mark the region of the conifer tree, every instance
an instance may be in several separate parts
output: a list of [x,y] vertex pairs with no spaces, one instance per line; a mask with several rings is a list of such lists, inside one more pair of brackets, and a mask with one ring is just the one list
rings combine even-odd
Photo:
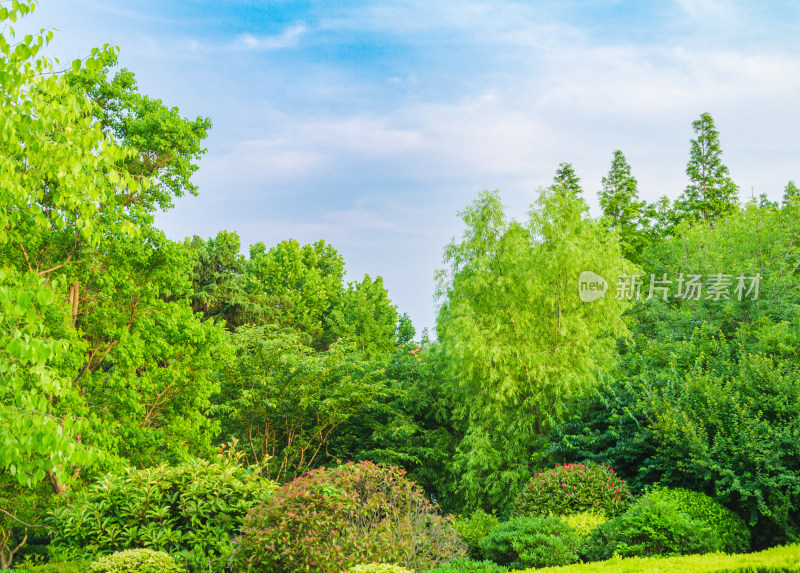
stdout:
[[686,170],[690,182],[676,203],[676,210],[680,220],[686,220],[692,223],[702,221],[710,221],[718,217],[734,212],[738,205],[738,186],[730,179],[728,167],[722,163],[719,136],[710,113],[704,113],[692,125],[697,138],[691,140],[690,158]]
[[645,202],[639,200],[637,179],[631,175],[631,168],[621,150],[615,150],[609,174],[602,178],[602,189],[599,195],[600,205],[610,227],[614,228],[619,233],[623,255],[630,260],[637,260],[644,245],[646,225],[645,212]]

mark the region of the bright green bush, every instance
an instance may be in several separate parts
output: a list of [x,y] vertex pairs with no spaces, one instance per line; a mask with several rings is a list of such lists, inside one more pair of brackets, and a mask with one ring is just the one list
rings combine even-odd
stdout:
[[702,520],[714,529],[722,542],[722,550],[728,553],[744,553],[750,548],[750,533],[743,520],[731,511],[721,505],[705,494],[684,489],[677,488],[675,489],[657,489],[647,495],[651,498],[655,497],[667,500],[676,505],[681,512],[685,513],[694,519]]
[[480,542],[480,549],[486,558],[496,563],[515,569],[530,567],[541,567],[574,563],[578,560],[582,539],[564,522],[558,518],[550,516],[536,517],[517,517],[495,527]]
[[363,564],[357,565],[349,569],[347,573],[413,573],[413,572],[405,568],[395,565],[381,563],[379,564]]
[[672,557],[668,558],[658,557],[616,558],[600,562],[577,564],[568,566],[529,570],[523,573],[757,573],[800,573],[800,545],[790,545],[749,554],[729,555],[718,553]]
[[487,560],[483,561],[479,561],[468,558],[457,559],[433,569],[421,572],[419,573],[506,573],[508,568]]
[[468,553],[471,558],[478,559],[482,556],[479,545],[480,540],[484,538],[493,527],[497,526],[500,522],[496,516],[487,513],[481,509],[477,509],[467,518],[462,517],[456,518],[453,524],[455,529],[468,546]]
[[237,542],[232,565],[239,571],[261,570],[279,573],[302,571],[312,573],[344,570],[359,563],[374,561],[394,563],[415,570],[434,566],[465,554],[467,549],[452,526],[452,519],[440,516],[417,484],[406,479],[404,470],[393,467],[380,467],[369,462],[351,463],[333,469],[319,468],[281,487],[270,500],[250,512]]
[[20,563],[15,563],[15,567],[9,570],[30,573],[88,573],[90,565],[89,562],[79,561],[68,561],[52,562],[41,564],[35,564],[24,561]]
[[631,495],[625,481],[616,476],[614,470],[603,464],[589,462],[574,464],[556,464],[555,468],[535,474],[514,501],[512,511],[515,516],[536,515],[551,515],[560,516],[587,511],[595,511],[611,516],[619,514],[629,506]]
[[680,506],[674,500],[649,495],[637,500],[629,510],[596,528],[586,541],[584,549],[584,557],[590,561],[604,560],[616,555],[624,557],[643,556],[666,556],[715,552],[722,548],[722,542],[713,527],[702,520],[693,518],[680,510]]
[[183,571],[167,553],[145,549],[133,549],[105,556],[92,563],[89,568],[89,573],[179,573]]
[[587,511],[560,517],[560,518],[581,537],[586,538],[598,527],[609,520],[608,517],[598,512]]
[[187,465],[126,471],[123,475],[107,475],[72,497],[67,504],[54,511],[51,523],[55,536],[50,547],[55,557],[63,559],[81,557],[87,559],[117,551],[145,546],[151,549],[165,551],[186,564],[191,571],[207,570],[209,563],[224,563],[232,551],[232,537],[240,532],[246,513],[251,507],[268,499],[277,485],[248,469],[229,464],[199,461]]

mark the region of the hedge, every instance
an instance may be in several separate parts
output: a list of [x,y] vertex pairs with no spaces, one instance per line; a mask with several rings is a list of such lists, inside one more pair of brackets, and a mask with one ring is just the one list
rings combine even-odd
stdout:
[[605,561],[583,564],[535,569],[526,569],[526,573],[640,573],[800,573],[800,543],[770,549],[756,553],[731,555],[719,553],[662,558],[655,557],[643,558],[616,558]]

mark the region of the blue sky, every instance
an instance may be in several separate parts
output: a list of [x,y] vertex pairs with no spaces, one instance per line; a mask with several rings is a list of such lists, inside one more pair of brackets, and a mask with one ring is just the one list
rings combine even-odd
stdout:
[[796,0],[533,1],[417,0],[322,2],[231,0],[43,0],[26,26],[57,28],[51,52],[66,61],[87,55],[91,48],[107,42],[121,47],[120,63],[135,73],[142,92],[179,108],[185,116],[209,116],[214,124],[196,180],[201,196],[184,198],[157,220],[170,238],[214,235],[221,229],[239,232],[244,247],[261,240],[269,246],[289,237],[304,243],[325,239],[345,257],[348,281],[380,274],[401,312],[409,312],[419,330],[435,323],[433,271],[441,266],[442,247],[463,229],[456,214],[483,189],[499,189],[512,215],[522,218],[540,186],[548,186],[560,161],[573,163],[596,215],[596,194],[616,148],[626,153],[643,198],[676,197],[685,186],[691,124],[704,111],[712,113],[721,134],[723,157],[745,198],[764,193],[777,200],[788,179],[800,180],[800,6]]

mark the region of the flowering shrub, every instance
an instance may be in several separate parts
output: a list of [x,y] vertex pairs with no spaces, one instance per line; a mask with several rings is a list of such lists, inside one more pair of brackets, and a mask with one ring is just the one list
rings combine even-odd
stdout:
[[548,515],[561,516],[588,511],[596,512],[611,516],[619,514],[630,505],[631,494],[625,481],[616,476],[613,469],[606,465],[588,462],[575,464],[556,464],[555,468],[535,474],[515,500],[512,509],[514,515]]
[[238,571],[270,571],[274,573],[301,571],[316,573],[345,570],[360,563],[376,561],[400,565],[415,570],[431,567],[465,554],[465,546],[452,526],[452,519],[440,516],[417,484],[406,479],[404,470],[393,467],[380,467],[370,462],[352,463],[333,469],[319,468],[277,489],[273,498],[250,512],[237,542],[232,565]]

